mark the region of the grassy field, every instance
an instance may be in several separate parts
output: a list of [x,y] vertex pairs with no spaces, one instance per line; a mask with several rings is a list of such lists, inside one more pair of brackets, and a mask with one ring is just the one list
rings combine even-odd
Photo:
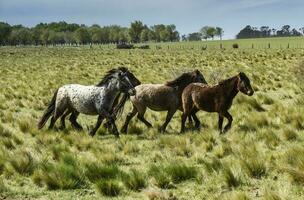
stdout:
[[[115,50],[93,46],[93,48],[84,47],[76,48],[49,48],[37,47],[11,48],[13,47],[0,48],[0,198],[23,199],[111,199],[114,195],[116,199],[233,199],[304,199],[304,103],[302,78],[297,70],[303,68],[304,49],[238,49],[212,50],[168,48],[145,50]],[[234,118],[232,129],[226,135],[219,135],[217,128],[217,115],[203,112],[198,113],[203,126],[200,132],[189,131],[184,134],[179,134],[181,113],[177,112],[167,128],[167,133],[161,134],[156,130],[164,121],[166,113],[159,113],[148,110],[145,117],[155,126],[149,130],[135,118],[130,125],[129,134],[118,139],[101,128],[93,139],[86,131],[79,132],[73,131],[68,121],[66,131],[37,130],[36,124],[56,88],[64,84],[77,83],[88,85],[97,83],[107,70],[120,65],[126,66],[144,83],[162,83],[177,76],[183,72],[195,69],[199,69],[210,84],[215,84],[218,80],[230,77],[241,71],[245,72],[251,79],[255,93],[251,98],[241,94],[237,96],[231,109],[231,113]],[[95,124],[96,117],[80,115],[79,122],[85,127]],[[118,128],[122,126],[126,114],[132,106],[128,102],[123,115],[117,122]]]

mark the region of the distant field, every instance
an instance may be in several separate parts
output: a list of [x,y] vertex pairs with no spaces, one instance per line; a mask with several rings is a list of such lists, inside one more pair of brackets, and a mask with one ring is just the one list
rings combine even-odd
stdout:
[[[303,79],[295,70],[304,67],[304,49],[294,49],[296,44],[304,45],[303,38],[240,40],[222,41],[226,50],[217,50],[219,42],[163,43],[161,49],[139,50],[116,50],[106,46],[80,47],[69,48],[63,47],[22,47],[16,48],[10,47],[0,48],[0,198],[19,199],[112,199],[111,195],[118,199],[228,199],[301,199],[304,195],[304,114]],[[144,83],[162,83],[190,70],[199,69],[210,84],[215,84],[218,80],[230,77],[241,71],[245,72],[251,80],[255,93],[252,97],[238,94],[230,111],[234,119],[231,131],[224,135],[219,135],[217,128],[217,115],[204,112],[199,112],[199,118],[203,125],[201,132],[188,131],[180,136],[180,112],[176,113],[169,125],[165,134],[158,133],[157,129],[165,120],[166,113],[147,111],[145,117],[153,124],[153,128],[148,130],[141,122],[134,118],[130,125],[130,133],[117,139],[102,127],[94,138],[90,137],[87,130],[80,132],[73,131],[68,120],[66,131],[37,130],[36,124],[51,98],[55,89],[64,84],[77,83],[88,85],[97,83],[108,69],[123,65],[127,67]],[[85,127],[95,124],[96,117],[80,115],[79,122]],[[117,122],[117,127],[121,127],[131,107],[128,102],[123,115]],[[230,49],[231,43],[239,43],[241,49]],[[201,44],[208,44],[207,52],[201,50]],[[269,41],[274,48],[268,49],[263,48]],[[292,49],[278,48],[289,43]],[[253,42],[259,49],[250,49]]]
[[151,46],[161,46],[165,48],[169,45],[169,49],[170,47],[181,48],[189,48],[200,49],[203,47],[207,47],[207,49],[220,49],[222,43],[222,48],[231,49],[233,44],[238,44],[240,49],[265,49],[269,48],[269,44],[271,49],[285,49],[289,47],[290,48],[304,48],[304,37],[288,37],[282,38],[279,37],[275,38],[264,38],[250,39],[228,40],[216,40],[212,41],[212,40],[197,42],[185,42],[167,43],[155,44],[151,44]]

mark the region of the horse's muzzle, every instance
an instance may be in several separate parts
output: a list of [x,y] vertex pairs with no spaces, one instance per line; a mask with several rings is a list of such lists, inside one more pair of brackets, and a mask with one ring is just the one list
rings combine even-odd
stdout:
[[130,96],[134,96],[136,94],[136,90],[133,88],[129,90],[128,93]]
[[253,90],[249,90],[248,92],[247,90],[247,95],[250,96],[251,96],[255,93],[254,92]]

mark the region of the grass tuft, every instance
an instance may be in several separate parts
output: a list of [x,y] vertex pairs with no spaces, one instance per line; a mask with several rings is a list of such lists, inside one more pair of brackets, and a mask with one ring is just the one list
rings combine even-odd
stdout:
[[100,180],[101,179],[114,179],[120,176],[121,172],[119,168],[115,165],[108,165],[104,166],[99,163],[91,163],[86,165],[86,169],[85,174],[88,179],[92,182],[95,182]]
[[34,181],[37,185],[45,184],[46,185],[48,189],[53,190],[62,189],[60,190],[73,189],[82,188],[87,185],[86,184],[84,177],[83,170],[78,165],[76,160],[72,155],[66,154],[60,159],[59,163],[55,163],[45,162],[41,163],[40,168],[40,169],[37,173],[36,172],[34,177],[32,177]]
[[119,181],[110,179],[111,180],[102,180],[98,181],[95,185],[97,191],[101,194],[105,196],[109,196],[112,197],[117,196],[121,194],[123,189]]
[[223,171],[222,171],[225,183],[229,188],[235,188],[241,185],[242,183],[240,176],[236,172],[232,171],[232,169],[228,166],[224,166]]
[[135,169],[131,169],[129,173],[123,173],[122,176],[122,180],[127,188],[128,188],[134,191],[139,191],[147,186],[147,178],[145,174]]
[[20,151],[22,152],[16,153],[12,156],[11,157],[9,161],[12,166],[15,170],[17,172],[22,175],[31,175],[36,167],[36,164],[32,156],[29,152],[25,151]]

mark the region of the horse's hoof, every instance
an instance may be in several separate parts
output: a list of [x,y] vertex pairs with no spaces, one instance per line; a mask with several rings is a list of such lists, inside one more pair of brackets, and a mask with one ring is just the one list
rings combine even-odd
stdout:
[[91,131],[90,130],[89,135],[92,137],[94,137],[95,133]]
[[127,129],[123,128],[122,130],[121,128],[121,133],[126,134],[127,133]]
[[158,130],[160,133],[165,133],[165,129],[163,127],[159,127]]

